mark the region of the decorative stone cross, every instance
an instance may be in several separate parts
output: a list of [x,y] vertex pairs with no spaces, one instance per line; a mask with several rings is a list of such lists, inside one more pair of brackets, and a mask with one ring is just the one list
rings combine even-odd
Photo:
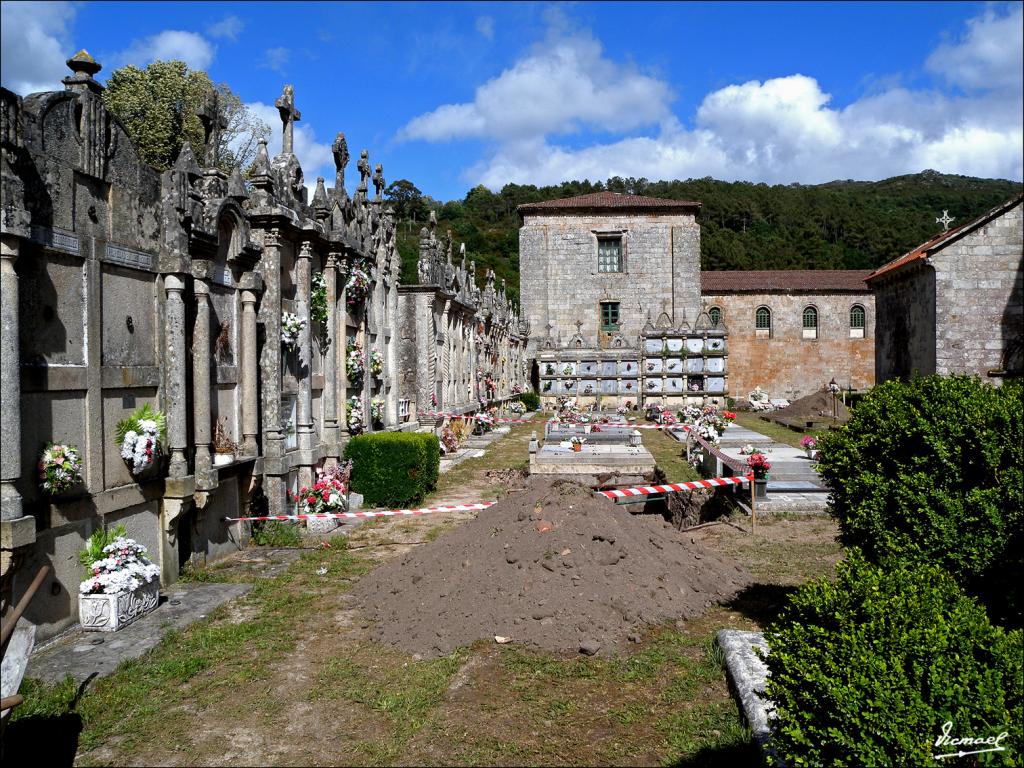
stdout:
[[281,96],[276,100],[275,104],[279,111],[283,124],[282,154],[293,154],[293,139],[294,123],[301,120],[301,112],[295,108],[294,97],[294,89],[292,85],[285,85]]
[[948,217],[948,210],[943,210],[943,216],[936,218],[935,222],[943,224],[944,230],[948,230],[951,222],[955,221],[955,217]]
[[216,89],[211,89],[207,93],[196,113],[202,124],[204,131],[204,163],[206,167],[216,167],[218,158],[221,131],[227,128],[227,122],[219,107],[219,97]]
[[332,152],[334,159],[336,170],[336,180],[335,185],[336,191],[340,193],[344,189],[345,181],[345,170],[350,158],[346,139],[343,132],[339,132],[332,146]]
[[384,179],[382,164],[378,163],[375,167],[375,172],[372,179],[375,189],[376,199],[378,202],[382,200],[382,193],[386,185],[385,178]]

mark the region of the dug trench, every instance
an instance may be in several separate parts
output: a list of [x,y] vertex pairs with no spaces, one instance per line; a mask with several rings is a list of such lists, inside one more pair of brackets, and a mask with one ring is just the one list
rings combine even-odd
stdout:
[[714,605],[731,600],[753,580],[738,562],[705,548],[657,515],[633,515],[581,485],[567,480],[531,477],[525,487],[439,539],[384,564],[362,578],[352,589],[353,597],[370,619],[370,637],[424,658],[439,657],[480,640],[529,646],[545,650],[610,655],[638,641],[646,628],[674,620],[697,618]]

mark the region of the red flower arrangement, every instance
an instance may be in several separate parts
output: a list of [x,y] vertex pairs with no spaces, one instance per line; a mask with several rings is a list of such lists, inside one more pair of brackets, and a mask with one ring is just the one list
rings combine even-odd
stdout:
[[721,413],[722,418],[731,423],[731,422],[735,421],[736,417],[736,413],[731,411],[724,410]]
[[347,508],[346,484],[339,480],[325,477],[317,481],[314,486],[300,488],[298,494],[290,494],[290,500],[298,504],[298,514],[320,514],[343,511]]
[[746,462],[748,466],[752,471],[756,479],[764,479],[771,468],[771,464],[769,463],[765,454],[759,452],[755,452],[748,457]]

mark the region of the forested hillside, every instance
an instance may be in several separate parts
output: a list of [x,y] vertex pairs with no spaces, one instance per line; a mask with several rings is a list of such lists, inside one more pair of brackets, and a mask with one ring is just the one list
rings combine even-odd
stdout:
[[465,242],[470,257],[476,259],[478,278],[482,283],[485,268],[495,269],[498,279],[506,278],[510,295],[518,296],[518,220],[515,210],[518,204],[591,193],[604,190],[702,202],[702,268],[709,270],[747,269],[846,268],[875,268],[934,236],[941,228],[934,219],[947,209],[957,224],[970,220],[1020,192],[1021,183],[926,172],[874,182],[837,181],[815,186],[732,183],[710,179],[650,182],[645,179],[610,178],[606,183],[571,182],[545,187],[509,184],[496,194],[481,186],[471,189],[463,200],[441,203],[422,196],[409,182],[397,182],[388,190],[402,218],[399,241],[403,262],[403,282],[415,282],[418,233],[430,208],[437,212],[440,236],[450,229],[456,243]]

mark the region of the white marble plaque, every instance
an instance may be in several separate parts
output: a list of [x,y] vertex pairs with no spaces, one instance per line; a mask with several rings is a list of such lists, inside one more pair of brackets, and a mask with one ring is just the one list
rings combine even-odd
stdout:
[[669,352],[680,352],[684,347],[684,343],[683,339],[679,338],[671,338],[666,341],[666,347]]
[[706,381],[706,387],[708,392],[721,393],[725,391],[725,381],[724,377],[708,377]]
[[723,357],[709,357],[706,361],[706,371],[714,373],[720,373],[724,371],[725,361]]
[[662,392],[662,380],[659,378],[653,378],[651,379],[646,379],[644,383],[644,391],[647,393],[658,393]]
[[617,372],[616,363],[613,361],[605,361],[600,364],[601,368],[601,376],[606,377],[617,377]]
[[579,386],[578,393],[581,395],[596,395],[598,392],[597,380],[584,379],[579,382]]
[[684,380],[681,378],[670,378],[666,380],[666,390],[671,393],[678,393],[684,391]]
[[703,366],[704,362],[702,358],[686,358],[686,373],[703,373]]
[[646,374],[659,373],[662,371],[662,358],[647,358],[644,363],[644,369]]
[[638,361],[632,360],[630,361],[619,361],[617,365],[617,375],[625,377],[636,377],[639,373],[639,365]]
[[725,347],[725,343],[724,339],[720,338],[708,338],[706,344],[706,348],[710,351],[723,351]]
[[644,344],[644,349],[645,353],[650,354],[660,355],[664,349],[664,343],[662,339],[659,338],[655,339],[645,339]]
[[681,374],[683,370],[683,363],[681,359],[677,358],[668,358],[665,362],[664,369],[667,373],[674,374]]
[[698,354],[703,351],[703,338],[692,337],[686,339],[686,348],[689,353]]
[[605,379],[600,382],[600,392],[603,394],[614,394],[616,391],[616,386],[617,382],[613,379]]
[[581,362],[579,372],[581,376],[597,376],[599,369],[599,362]]

